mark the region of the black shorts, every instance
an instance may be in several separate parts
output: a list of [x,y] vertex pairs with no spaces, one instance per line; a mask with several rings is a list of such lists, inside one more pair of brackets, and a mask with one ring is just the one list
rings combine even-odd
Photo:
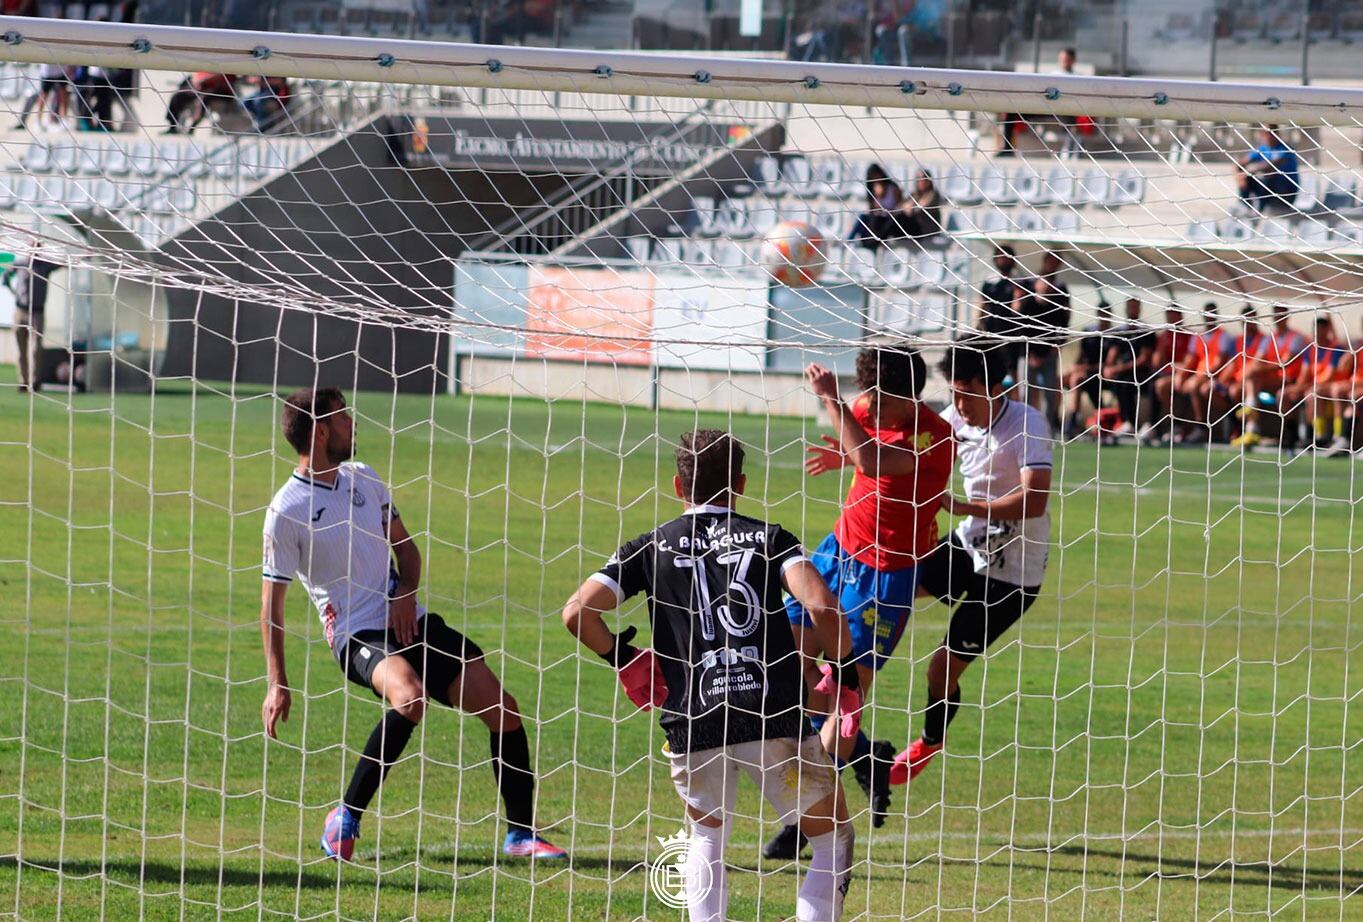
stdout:
[[421,679],[428,698],[450,706],[449,688],[462,674],[465,664],[483,657],[485,651],[458,631],[448,626],[439,615],[429,612],[419,620],[417,638],[411,646],[403,647],[391,631],[373,630],[359,631],[342,640],[341,646],[332,652],[349,680],[373,691],[372,676],[375,668],[386,656],[399,655],[410,664]]
[[954,534],[940,542],[919,567],[921,589],[945,604],[956,606],[943,641],[950,653],[962,660],[970,661],[982,654],[994,641],[1017,622],[1038,597],[1040,587],[1024,587],[990,578],[975,571],[974,559]]

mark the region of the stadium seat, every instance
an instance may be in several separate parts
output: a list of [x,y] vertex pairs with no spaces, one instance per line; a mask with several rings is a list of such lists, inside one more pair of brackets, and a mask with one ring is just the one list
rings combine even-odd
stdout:
[[187,184],[183,185],[176,184],[169,187],[167,197],[172,210],[175,213],[188,216],[196,210],[198,197],[193,187]]
[[948,213],[945,228],[948,234],[971,234],[979,232],[980,228],[977,222],[974,210],[958,209]]
[[207,176],[213,166],[208,157],[210,152],[202,149],[197,143],[191,141],[185,145],[181,147],[181,168],[187,176],[197,179]]
[[916,264],[916,270],[921,285],[940,288],[947,284],[948,276],[946,265],[937,253],[922,250],[919,255]]
[[866,192],[865,185],[865,177],[870,164],[866,161],[858,160],[847,163],[843,169],[841,192],[839,197],[850,200],[864,200]]
[[1265,217],[1259,224],[1257,228],[1259,236],[1268,241],[1281,244],[1289,244],[1295,241],[1295,235],[1289,221],[1285,218],[1271,217]]
[[782,176],[786,187],[790,194],[798,197],[805,198],[812,197],[818,193],[812,180],[813,176],[812,168],[808,159],[802,156],[789,156],[782,162]]
[[1187,241],[1195,243],[1213,242],[1219,239],[1217,224],[1214,220],[1197,220],[1189,222],[1185,232]]
[[1324,192],[1322,203],[1327,210],[1336,212],[1353,208],[1358,204],[1355,192],[1355,179],[1350,173],[1338,173],[1336,174],[1322,174],[1321,179],[1321,187]]
[[243,143],[240,147],[240,154],[239,161],[242,173],[249,179],[255,180],[264,177],[268,171],[268,167],[260,141],[253,143]]
[[23,66],[8,63],[0,67],[0,98],[12,101],[20,100],[29,93],[27,75]]
[[16,174],[0,172],[0,210],[7,210],[13,207],[19,200],[17,194],[18,178]]
[[238,156],[239,152],[236,145],[219,147],[208,158],[212,172],[220,179],[228,180],[236,176],[239,171]]
[[814,211],[809,202],[802,200],[790,198],[780,201],[778,208],[779,220],[812,223],[814,215]]
[[155,175],[157,167],[156,159],[157,155],[154,145],[147,141],[138,141],[128,153],[132,173],[145,177]]
[[841,203],[833,202],[827,202],[820,207],[815,208],[813,216],[813,223],[826,240],[845,239],[850,233],[851,215]]
[[703,236],[713,236],[719,232],[716,223],[716,203],[714,197],[704,196],[697,196],[692,199],[692,206],[694,221],[691,225],[691,233]]
[[682,252],[680,238],[665,237],[656,239],[653,249],[653,261],[670,265],[676,265],[682,263]]
[[759,197],[747,200],[745,217],[747,232],[744,236],[755,237],[759,239],[764,238],[779,219],[780,202]]
[[1352,246],[1358,246],[1363,245],[1363,226],[1346,221],[1342,221],[1331,228],[1331,240],[1335,245]]
[[1087,170],[1080,178],[1078,184],[1077,196],[1085,203],[1097,205],[1104,205],[1108,204],[1112,183],[1110,178],[1106,172],[1096,169]]
[[1008,205],[1017,202],[1017,195],[1007,173],[997,167],[989,166],[981,171],[979,179],[979,188],[982,199],[986,202],[998,205]]
[[107,150],[102,162],[102,171],[104,175],[126,175],[131,167],[127,153],[123,146],[117,142]]
[[843,246],[844,256],[844,271],[851,282],[864,285],[877,283],[880,275],[877,263],[876,252],[855,246]]
[[103,144],[89,144],[77,146],[77,170],[81,173],[88,175],[101,175],[104,171],[104,162],[107,156],[108,150]]
[[837,198],[841,196],[842,192],[844,174],[842,158],[836,157],[820,157],[811,162],[813,173],[812,180],[817,196],[828,198]]
[[972,168],[967,165],[952,165],[942,179],[940,187],[943,197],[956,206],[966,206],[980,203],[981,199],[980,189],[975,181]]
[[1017,212],[1013,220],[1014,227],[1018,233],[1039,233],[1047,230],[1046,222],[1036,210],[1024,209]]
[[67,176],[73,175],[78,171],[79,163],[79,148],[74,144],[64,144],[52,148],[51,169]]
[[681,243],[681,261],[688,266],[701,266],[706,267],[714,265],[715,241],[697,238],[682,238]]
[[719,267],[732,270],[743,269],[749,265],[748,258],[741,245],[737,241],[726,239],[721,239],[714,242],[713,258],[715,265]]
[[1011,230],[1011,223],[1006,214],[997,208],[985,208],[980,211],[978,218],[978,232],[988,235],[1004,233]]
[[1083,229],[1083,222],[1079,213],[1071,209],[1053,209],[1045,216],[1048,229],[1058,234],[1065,235],[1079,234]]
[[97,204],[108,211],[113,211],[120,205],[117,185],[102,178],[96,181],[92,193],[92,197]]
[[1110,184],[1108,204],[1115,206],[1130,204],[1140,204],[1144,201],[1146,189],[1146,179],[1143,173],[1136,169],[1124,169],[1116,176],[1114,181]]
[[1299,213],[1309,213],[1319,209],[1321,205],[1319,197],[1320,184],[1318,174],[1308,169],[1301,169],[1298,176],[1299,192],[1293,205]]
[[754,165],[752,180],[760,192],[771,197],[779,196],[784,190],[780,160],[774,156],[764,156],[757,159]]
[[1033,206],[1043,206],[1049,204],[1052,199],[1052,189],[1044,176],[1029,167],[1023,166],[1016,172],[1014,179],[1014,184],[1019,200],[1025,204]]
[[917,255],[901,247],[889,247],[878,250],[876,262],[877,271],[884,283],[894,288],[903,289],[918,288],[920,281],[916,268]]
[[1219,226],[1219,236],[1224,240],[1237,241],[1244,241],[1252,239],[1255,234],[1253,226],[1241,218],[1230,218],[1223,221]]
[[1314,247],[1327,247],[1331,245],[1332,239],[1329,225],[1323,221],[1312,217],[1305,217],[1298,223],[1297,230],[1298,236],[1304,244]]
[[31,174],[47,172],[51,168],[52,158],[52,149],[44,142],[34,142],[29,145],[22,159],[22,165],[25,172]]

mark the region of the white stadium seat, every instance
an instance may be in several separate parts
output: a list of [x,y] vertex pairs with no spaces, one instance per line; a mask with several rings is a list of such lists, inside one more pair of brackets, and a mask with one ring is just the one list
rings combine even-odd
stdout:
[[1121,171],[1110,185],[1108,205],[1139,204],[1144,201],[1146,186],[1146,181],[1143,173],[1135,169],[1126,169]]
[[1211,220],[1198,220],[1189,223],[1186,230],[1186,237],[1189,242],[1197,243],[1202,242],[1214,242],[1219,236],[1216,222]]
[[813,223],[826,240],[844,239],[850,234],[851,214],[841,203],[834,202],[815,209],[813,217]]
[[1052,199],[1052,191],[1045,177],[1029,167],[1024,166],[1018,169],[1013,179],[1013,183],[1020,201],[1031,206],[1043,206],[1049,204]]
[[96,182],[93,192],[93,197],[96,203],[106,210],[111,211],[115,210],[119,203],[118,189],[116,184],[100,178]]
[[781,178],[781,163],[776,157],[767,155],[758,159],[755,164],[755,172],[752,178],[759,190],[769,196],[779,196],[784,189]]
[[1077,182],[1073,172],[1063,165],[1058,165],[1053,167],[1047,172],[1045,182],[1049,189],[1051,201],[1057,204],[1075,204]]
[[103,175],[123,175],[127,173],[131,166],[127,153],[121,144],[116,143],[108,149],[103,160],[102,169]]
[[1085,203],[1097,205],[1108,205],[1112,184],[1110,177],[1103,170],[1093,169],[1085,172],[1079,180],[1078,196]]
[[975,182],[972,169],[965,165],[954,165],[948,169],[941,181],[940,187],[943,197],[953,204],[959,206],[965,206],[977,204],[981,201],[980,191]]
[[748,264],[746,254],[738,242],[728,239],[721,239],[714,242],[713,260],[718,267],[729,269],[742,269]]
[[829,198],[836,198],[841,196],[844,176],[843,161],[837,157],[821,157],[812,161],[812,182],[817,196]]
[[1320,187],[1318,174],[1308,169],[1303,169],[1298,173],[1299,187],[1299,192],[1294,204],[1297,210],[1304,213],[1316,210],[1321,204],[1318,196]]
[[68,176],[75,174],[78,170],[80,157],[78,146],[74,144],[64,145],[54,147],[52,153],[52,169]]
[[897,247],[880,248],[876,262],[879,275],[885,284],[895,288],[907,288],[918,287],[919,279],[915,269],[917,257],[905,249]]
[[864,201],[865,195],[865,177],[870,164],[866,161],[860,160],[847,163],[843,169],[841,192],[839,197],[852,200]]
[[785,199],[780,202],[778,208],[778,215],[780,220],[812,223],[814,213],[810,204],[806,201],[794,199]]
[[1058,234],[1071,235],[1080,233],[1083,228],[1083,222],[1079,213],[1071,209],[1053,209],[1046,218],[1048,229]]
[[979,179],[979,185],[980,193],[984,201],[998,205],[1007,205],[1016,202],[1017,198],[1016,192],[1013,188],[1007,173],[997,167],[989,166],[982,170]]
[[782,177],[788,191],[795,196],[805,198],[812,197],[818,193],[813,182],[813,173],[811,165],[808,159],[802,156],[790,156],[785,159],[782,165]]
[[714,264],[715,241],[711,240],[691,238],[681,240],[681,253],[682,261],[689,266],[710,266]]
[[128,153],[131,171],[140,176],[151,176],[155,174],[157,166],[156,161],[156,151],[154,145],[147,141],[138,141]]
[[1298,236],[1306,244],[1313,247],[1323,247],[1330,246],[1332,242],[1330,227],[1322,221],[1311,218],[1303,218],[1297,227]]
[[1038,233],[1047,229],[1045,220],[1036,210],[1025,209],[1017,212],[1014,218],[1014,225],[1018,233]]
[[936,288],[940,288],[947,284],[947,267],[937,253],[923,250],[918,256],[916,268],[921,284]]
[[704,196],[693,197],[692,203],[696,221],[693,233],[705,236],[712,236],[718,233],[718,229],[716,225],[716,203],[714,197]]
[[1220,236],[1223,240],[1240,241],[1245,241],[1253,238],[1255,234],[1254,228],[1247,222],[1238,218],[1229,218],[1222,222],[1219,228]]
[[1295,235],[1290,224],[1286,219],[1274,218],[1264,218],[1257,228],[1259,236],[1271,242],[1289,244],[1294,241]]
[[25,172],[32,174],[46,172],[51,168],[52,158],[52,150],[46,143],[36,142],[29,145],[23,156],[22,163]]

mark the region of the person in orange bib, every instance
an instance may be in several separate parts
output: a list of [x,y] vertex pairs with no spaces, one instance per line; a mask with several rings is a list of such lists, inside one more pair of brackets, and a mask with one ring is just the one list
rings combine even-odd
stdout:
[[1306,337],[1291,328],[1289,311],[1286,305],[1279,304],[1272,307],[1273,329],[1260,336],[1252,349],[1246,351],[1240,390],[1241,415],[1245,423],[1242,434],[1232,441],[1234,447],[1251,448],[1264,442],[1260,420],[1261,412],[1272,412],[1280,418],[1282,431],[1279,442],[1288,448],[1295,439],[1295,419],[1301,407],[1301,400],[1288,400],[1293,395],[1289,386],[1299,375],[1310,344]]

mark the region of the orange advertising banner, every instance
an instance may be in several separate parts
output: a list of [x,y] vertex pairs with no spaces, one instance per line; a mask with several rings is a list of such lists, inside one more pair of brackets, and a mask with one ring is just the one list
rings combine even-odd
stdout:
[[653,295],[654,277],[647,271],[532,267],[530,271],[525,330],[525,354],[534,357],[647,366],[652,360]]

